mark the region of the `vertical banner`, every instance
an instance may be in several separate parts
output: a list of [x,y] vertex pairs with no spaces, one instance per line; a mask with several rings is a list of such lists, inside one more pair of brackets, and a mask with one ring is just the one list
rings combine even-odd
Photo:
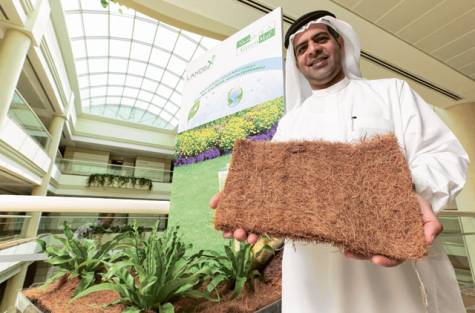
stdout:
[[221,233],[214,230],[213,223],[214,212],[208,207],[209,200],[218,190],[218,172],[226,169],[235,140],[239,139],[260,140],[270,140],[274,134],[279,120],[284,112],[283,54],[282,29],[282,10],[278,8],[225,40],[217,46],[189,64],[186,70],[176,148],[176,155],[169,221],[169,225],[179,225],[184,231],[185,239],[193,244],[195,249],[222,249],[223,242]]

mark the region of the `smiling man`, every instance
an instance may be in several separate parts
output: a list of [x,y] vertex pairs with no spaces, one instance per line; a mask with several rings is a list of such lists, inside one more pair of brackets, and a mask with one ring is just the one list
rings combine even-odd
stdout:
[[342,37],[335,32],[330,32],[328,26],[321,24],[313,24],[309,26],[308,30],[295,36],[293,45],[298,68],[310,84],[313,89],[323,89],[328,87],[343,79],[345,75],[342,68],[342,51],[344,47],[344,43]]
[[[391,132],[396,136],[408,162],[424,223],[424,231],[427,243],[431,245],[428,256],[417,262],[391,259],[380,255],[362,257],[349,251],[342,251],[328,245],[287,241],[284,249],[282,289],[282,313],[460,313],[465,312],[453,269],[437,237],[442,227],[435,214],[461,190],[465,182],[468,156],[454,135],[432,110],[430,106],[403,81],[395,79],[369,80],[362,79],[359,67],[360,45],[357,35],[349,24],[336,18],[332,13],[325,11],[315,11],[302,16],[288,30],[284,41],[287,49],[286,70],[286,114],[279,123],[274,141],[324,140],[340,142],[353,142],[369,136]],[[231,233],[225,233],[228,237],[255,242],[256,236],[239,229]],[[219,193],[210,202],[211,207],[216,207],[219,200]]]

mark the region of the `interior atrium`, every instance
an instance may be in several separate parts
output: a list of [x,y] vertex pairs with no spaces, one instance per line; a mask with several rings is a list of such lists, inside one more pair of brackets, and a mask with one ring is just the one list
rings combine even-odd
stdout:
[[[245,0],[201,1],[169,0],[0,0],[0,312],[14,312],[17,291],[47,279],[51,265],[40,259],[28,258],[41,253],[35,238],[63,232],[64,221],[76,228],[86,224],[125,226],[135,223],[147,228],[158,223],[160,229],[166,230],[171,203],[175,166],[177,135],[187,65],[236,32],[278,7],[283,7],[283,32],[302,14],[318,8],[326,9],[352,24],[359,34],[362,47],[361,68],[364,77],[370,79],[394,77],[406,80],[429,104],[456,135],[471,158],[475,160],[475,18],[475,4],[472,0],[455,1],[363,0],[275,0],[257,1]],[[471,165],[464,191],[438,215],[444,226],[444,231],[440,237],[454,267],[468,312],[475,312],[475,169]]]

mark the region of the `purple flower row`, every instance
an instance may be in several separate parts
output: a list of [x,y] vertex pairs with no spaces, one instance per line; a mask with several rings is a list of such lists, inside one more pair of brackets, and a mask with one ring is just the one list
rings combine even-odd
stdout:
[[[221,152],[218,148],[214,147],[207,150],[195,156],[187,157],[180,154],[174,163],[175,167],[197,163],[206,160],[213,159],[225,154],[229,153],[231,151],[227,151]],[[278,123],[276,123],[269,129],[259,134],[254,135],[247,137],[248,140],[255,141],[264,141],[272,139],[276,131]]]
[[220,156],[221,154],[218,148],[214,147],[214,148],[209,149],[195,156],[187,157],[184,156],[180,154],[176,160],[175,161],[175,166],[187,165],[200,162],[206,160],[213,159]]
[[268,130],[256,135],[249,136],[247,139],[253,141],[268,141],[272,139],[275,134],[277,127],[277,123],[276,123],[269,129]]

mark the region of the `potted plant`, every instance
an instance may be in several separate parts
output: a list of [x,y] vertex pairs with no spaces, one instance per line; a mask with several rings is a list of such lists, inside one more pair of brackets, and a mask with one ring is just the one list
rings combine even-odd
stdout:
[[[24,293],[36,303],[39,308],[53,313],[71,310],[81,312],[100,311],[102,306],[107,305],[107,312],[140,312],[149,313],[194,312],[198,313],[217,312],[217,310],[235,308],[234,312],[253,312],[280,298],[280,261],[275,256],[269,265],[265,266],[265,255],[272,256],[274,252],[271,239],[265,239],[258,245],[252,246],[246,243],[240,243],[235,250],[230,243],[224,247],[224,254],[211,251],[203,251],[193,254],[189,253],[190,246],[182,241],[178,228],[169,228],[163,234],[158,233],[158,225],[154,227],[148,236],[140,232],[139,227],[135,225],[133,229],[117,236],[110,242],[100,245],[91,240],[75,236],[69,226],[65,224],[65,238],[56,237],[63,247],[51,247],[41,242],[43,249],[48,255],[50,264],[58,266],[57,272],[49,279],[48,283],[54,281],[52,290],[42,291],[34,290],[35,294],[28,290]],[[50,295],[47,302],[41,295]],[[62,297],[56,291],[62,291]]]

